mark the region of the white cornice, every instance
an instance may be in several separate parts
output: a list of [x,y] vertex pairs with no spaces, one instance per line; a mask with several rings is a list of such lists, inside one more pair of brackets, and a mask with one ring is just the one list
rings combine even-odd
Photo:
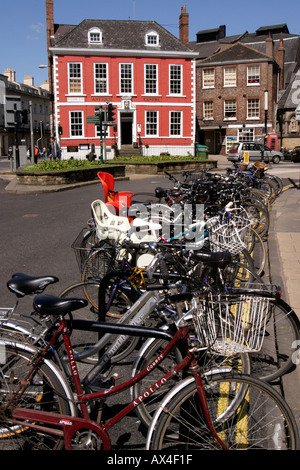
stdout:
[[113,55],[118,56],[138,56],[169,57],[190,58],[192,59],[197,57],[198,53],[191,51],[191,52],[166,51],[140,50],[106,49],[75,48],[66,48],[52,47],[48,49],[55,55],[86,55],[109,56]]

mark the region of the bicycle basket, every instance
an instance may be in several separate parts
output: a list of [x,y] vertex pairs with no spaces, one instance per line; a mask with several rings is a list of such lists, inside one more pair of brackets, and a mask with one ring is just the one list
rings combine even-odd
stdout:
[[228,355],[236,353],[247,353],[260,351],[263,342],[264,334],[269,308],[269,298],[254,296],[241,296],[234,299],[220,299],[216,301],[205,301],[200,303],[200,308],[196,309],[193,315],[193,320],[195,331],[201,347],[206,347],[217,353],[224,355]]
[[209,229],[209,239],[212,251],[228,251],[234,255],[241,253],[247,246],[250,237],[250,233],[252,222],[248,219],[241,215],[235,215],[235,216],[221,222],[217,225],[212,225]]
[[87,259],[92,251],[93,247],[96,242],[96,236],[95,231],[89,228],[83,228],[80,232],[71,246],[74,251],[77,263],[80,271],[85,264]]
[[85,279],[97,279],[102,277],[110,271],[115,264],[115,258],[113,255],[113,247],[107,243],[97,246],[97,239],[95,230],[87,228],[83,228],[72,245],[76,258],[80,273],[85,273]]

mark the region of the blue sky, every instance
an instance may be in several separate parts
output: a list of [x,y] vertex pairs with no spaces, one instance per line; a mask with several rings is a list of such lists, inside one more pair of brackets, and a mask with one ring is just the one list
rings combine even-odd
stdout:
[[[253,32],[261,26],[287,23],[290,33],[300,34],[300,0],[290,0],[285,2],[281,0],[252,0],[246,3],[239,0],[216,0],[212,1],[190,0],[113,0],[109,1],[97,0],[54,0],[54,23],[72,24],[76,25],[85,19],[101,19],[140,20],[155,21],[164,27],[175,36],[179,37],[179,18],[181,7],[185,4],[189,15],[189,40],[194,42],[197,31],[216,27],[225,24],[227,36],[237,34],[246,31]],[[40,69],[38,65],[47,64],[46,35],[46,0],[10,0],[1,3],[0,32],[0,74],[8,67],[13,68],[16,72],[16,81],[23,82],[24,75],[33,75],[35,85],[41,85],[43,81],[47,79],[47,70]]]

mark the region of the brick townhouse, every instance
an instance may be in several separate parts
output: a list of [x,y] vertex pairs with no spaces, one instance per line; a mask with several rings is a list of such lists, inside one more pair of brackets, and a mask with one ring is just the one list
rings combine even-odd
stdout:
[[[54,24],[53,13],[53,0],[46,0],[49,67],[53,72],[53,82],[49,84],[53,92],[53,128],[57,136],[59,128],[63,158],[84,158],[91,149],[95,148],[95,153],[99,156],[103,140],[108,150],[104,157],[113,157],[112,147],[116,146],[121,153],[130,148],[130,155],[135,150],[141,154],[157,155],[166,152],[172,155],[185,155],[194,153],[196,128],[195,123],[195,53],[185,44],[154,21],[83,20],[79,25],[62,25]],[[115,126],[105,126],[101,141],[100,127],[88,122],[87,117],[95,115],[95,107],[107,107],[109,102],[115,109]]]
[[196,141],[208,146],[209,152],[225,154],[233,142],[261,138],[266,130],[271,136],[275,133],[278,137],[277,147],[292,148],[296,145],[300,145],[300,137],[299,122],[296,118],[298,103],[292,100],[300,90],[299,70],[300,56],[300,35],[290,34],[286,24],[258,28],[254,33],[244,32],[238,35],[226,37],[226,25],[217,28],[198,32],[195,41],[188,41],[188,18],[185,18],[183,39],[185,43],[198,54],[196,71],[197,91],[196,108],[197,122]]

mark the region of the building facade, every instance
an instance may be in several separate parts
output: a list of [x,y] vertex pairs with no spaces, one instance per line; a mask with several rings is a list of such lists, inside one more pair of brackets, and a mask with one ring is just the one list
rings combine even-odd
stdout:
[[[23,83],[16,81],[16,74],[15,70],[8,67],[0,77],[0,156],[8,155],[8,149],[16,145],[16,139],[18,139],[18,144],[25,146],[28,150],[32,145],[38,145],[40,149],[49,142],[50,134],[50,119],[49,117],[50,103],[49,93],[46,82],[43,87],[34,85],[34,78],[29,75],[24,77]],[[17,118],[16,111],[20,114]]]
[[[296,145],[300,145],[299,111],[300,99],[299,91],[300,35],[290,34],[286,24],[258,28],[254,33],[244,32],[238,35],[227,37],[225,24],[213,30],[198,31],[195,41],[185,43],[198,54],[197,67],[197,130],[196,141],[208,146],[209,152],[225,154],[234,141],[261,140],[266,133],[271,138],[276,133],[277,148],[291,149]],[[189,36],[185,31],[185,38]]]
[[[47,0],[47,20],[49,35],[49,62],[53,70],[53,93],[56,135],[59,135],[63,158],[85,158],[90,151],[94,151],[98,157],[105,148],[104,158],[113,158],[115,148],[121,153],[129,149],[131,155],[134,151],[146,155],[159,155],[164,152],[173,155],[183,155],[194,154],[195,135],[196,131],[195,122],[195,53],[188,47],[155,22],[100,20],[85,20],[77,26],[67,25],[55,25],[53,21],[53,0]],[[115,125],[95,125],[91,117],[95,115],[95,108],[107,109],[109,104],[113,106],[115,114],[113,122],[106,116],[104,121]]]
[[277,96],[278,92],[277,86],[278,66],[275,60],[266,54],[261,53],[240,43],[236,43],[232,46],[221,51],[208,58],[197,63],[197,105],[196,109],[198,126],[197,133],[198,140],[208,146],[210,152],[216,154],[221,153],[226,154],[233,143],[246,140],[251,141],[256,140],[266,134],[275,132]]

